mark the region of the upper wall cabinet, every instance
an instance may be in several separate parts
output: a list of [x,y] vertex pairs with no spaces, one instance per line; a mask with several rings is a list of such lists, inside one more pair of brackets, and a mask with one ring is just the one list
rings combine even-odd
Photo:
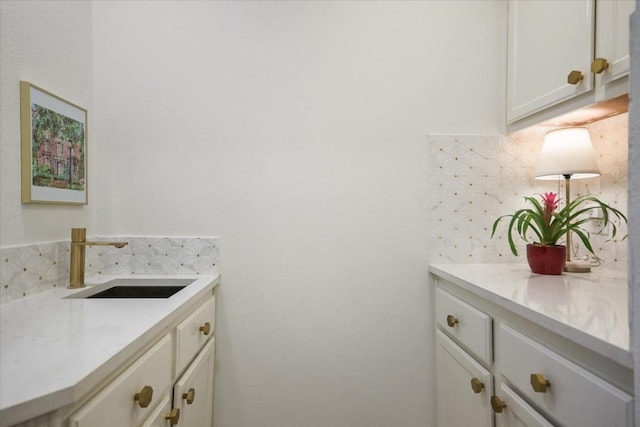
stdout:
[[575,0],[567,1],[527,0],[509,0],[507,80],[507,117],[508,131],[539,123],[585,106],[614,98],[628,93],[629,49],[629,17],[634,8],[634,0]]

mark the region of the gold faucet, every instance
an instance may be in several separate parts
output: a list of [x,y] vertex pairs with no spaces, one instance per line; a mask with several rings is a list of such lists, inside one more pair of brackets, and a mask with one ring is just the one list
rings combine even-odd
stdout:
[[96,242],[86,241],[86,228],[72,228],[71,233],[70,262],[70,283],[68,288],[73,289],[86,287],[84,282],[85,264],[85,250],[86,246],[113,246],[117,248],[121,248],[127,245],[129,242]]

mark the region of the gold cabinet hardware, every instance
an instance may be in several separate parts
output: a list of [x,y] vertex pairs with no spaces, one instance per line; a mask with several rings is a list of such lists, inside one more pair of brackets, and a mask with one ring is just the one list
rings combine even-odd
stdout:
[[456,317],[452,315],[448,315],[446,319],[448,327],[455,327],[455,325],[459,323],[459,321]]
[[189,405],[193,403],[195,398],[195,390],[194,388],[190,388],[187,392],[182,395],[182,397]]
[[591,71],[596,74],[599,74],[605,71],[609,66],[607,59],[603,58],[597,58],[592,62],[591,67]]
[[551,386],[550,381],[545,378],[543,374],[533,373],[535,374],[531,374],[530,379],[531,385],[535,392],[546,393],[547,389]]
[[200,331],[205,335],[209,335],[211,330],[211,326],[209,322],[207,322],[202,326],[200,326],[199,331]]
[[580,71],[574,70],[569,73],[567,80],[568,84],[575,85],[579,83],[584,79],[584,75]]
[[477,378],[475,377],[471,379],[471,387],[475,394],[476,393],[481,393],[484,388],[484,383],[483,383]]
[[134,394],[134,402],[135,400],[142,409],[148,407],[152,400],[153,396],[153,390],[151,386],[144,386],[139,393]]
[[490,402],[493,409],[495,413],[502,413],[504,408],[508,407],[507,406],[505,402],[497,396],[493,395],[495,396],[491,396]]
[[180,417],[180,409],[178,408],[173,408],[169,414],[165,414],[164,417],[167,420],[169,420],[171,425],[175,425],[178,424]]

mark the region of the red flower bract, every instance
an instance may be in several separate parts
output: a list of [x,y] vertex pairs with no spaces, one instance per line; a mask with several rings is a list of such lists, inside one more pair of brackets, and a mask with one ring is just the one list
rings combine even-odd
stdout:
[[557,193],[549,192],[550,193],[545,193],[541,196],[543,204],[544,209],[543,214],[543,218],[546,224],[549,225],[552,217],[558,207],[559,200]]

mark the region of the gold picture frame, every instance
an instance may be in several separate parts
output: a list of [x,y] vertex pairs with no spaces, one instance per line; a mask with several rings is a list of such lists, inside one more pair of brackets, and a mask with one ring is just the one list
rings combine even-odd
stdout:
[[77,205],[87,205],[87,162],[88,158],[87,147],[87,110],[26,81],[20,81],[21,151],[21,187],[22,203],[35,203]]

